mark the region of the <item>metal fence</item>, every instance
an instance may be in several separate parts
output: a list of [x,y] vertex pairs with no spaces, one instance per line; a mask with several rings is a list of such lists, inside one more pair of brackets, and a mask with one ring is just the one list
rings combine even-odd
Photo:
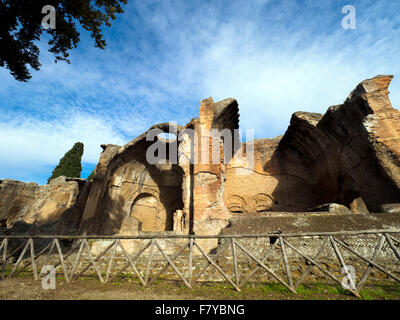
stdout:
[[[249,282],[277,281],[293,293],[307,278],[319,276],[330,279],[340,285],[347,283],[346,287],[353,295],[360,297],[359,291],[371,275],[378,273],[386,279],[400,285],[400,230],[372,230],[366,231],[295,234],[270,233],[259,235],[222,235],[212,236],[178,235],[106,236],[28,235],[0,236],[1,279],[16,277],[20,272],[31,272],[35,280],[43,279],[43,273],[38,271],[40,266],[42,271],[50,265],[65,277],[65,281],[69,282],[84,276],[95,276],[103,283],[116,281],[118,277],[129,275],[135,277],[143,286],[148,287],[158,279],[172,279],[181,282],[190,289],[194,283],[202,281],[225,281],[238,291]],[[358,266],[355,274],[353,265]],[[209,252],[210,245],[215,248]]]

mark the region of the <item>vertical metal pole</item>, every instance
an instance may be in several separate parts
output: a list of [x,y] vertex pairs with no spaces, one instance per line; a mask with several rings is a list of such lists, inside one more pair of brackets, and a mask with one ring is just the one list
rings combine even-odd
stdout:
[[150,255],[149,255],[147,267],[146,274],[145,282],[146,286],[147,286],[150,274],[151,265],[154,251],[154,247],[155,241],[156,240],[152,239],[150,250]]
[[59,254],[60,260],[61,263],[63,268],[66,281],[66,282],[70,282],[70,280],[68,276],[68,271],[64,262],[62,251],[60,246],[59,243],[58,239],[57,238],[53,241],[55,241],[55,243],[57,250]]
[[32,268],[34,275],[34,280],[38,280],[38,276],[37,271],[35,260],[34,247],[34,242],[32,238],[29,239],[30,245],[30,252],[32,264]]
[[280,234],[279,237],[280,244],[283,260],[285,266],[285,270],[287,275],[288,281],[289,286],[295,290],[292,279],[291,274],[290,268],[285,248],[283,237]]
[[188,282],[191,286],[192,284],[193,265],[192,267],[193,260],[193,238],[190,238],[189,247],[189,257],[188,274]]
[[3,249],[2,266],[2,270],[1,279],[4,279],[6,274],[7,255],[8,241],[8,240],[6,237],[3,241]]
[[236,247],[235,239],[233,238],[231,238],[232,252],[233,259],[234,269],[235,282],[238,287],[239,285],[239,277],[237,264]]

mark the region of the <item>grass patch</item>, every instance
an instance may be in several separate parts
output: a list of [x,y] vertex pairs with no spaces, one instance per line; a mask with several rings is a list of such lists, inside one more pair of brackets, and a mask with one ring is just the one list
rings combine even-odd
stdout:
[[303,285],[301,285],[296,289],[298,290],[296,290],[299,295],[304,297],[308,297],[312,295],[313,293],[312,289],[308,288]]
[[285,286],[279,283],[271,282],[266,284],[262,287],[262,290],[267,293],[275,292],[280,293],[285,293],[285,294],[290,292]]
[[399,296],[400,290],[392,290],[392,292],[383,289],[383,288],[379,287],[376,287],[372,288],[367,288],[360,291],[360,294],[363,300],[388,300],[399,299]]
[[[87,288],[84,290],[105,291],[115,294],[119,294],[126,295],[127,292],[133,292],[143,298],[149,297],[152,298],[156,297],[176,299],[229,299],[233,300],[248,299],[256,300],[263,299],[273,300],[278,299],[296,300],[294,299],[315,300],[358,300],[350,291],[345,289],[335,282],[327,280],[305,282],[296,289],[297,294],[292,293],[286,286],[276,281],[263,283],[259,282],[249,282],[241,288],[240,292],[236,291],[232,284],[225,282],[200,282],[192,283],[192,289],[187,288],[180,279],[159,278],[152,283],[149,287],[144,287],[136,275],[124,272],[111,283],[112,276],[102,289],[102,285],[97,278],[97,274],[89,271],[67,285],[69,291],[72,288]],[[366,282],[365,287],[359,291],[360,295],[363,300],[400,300],[400,286],[393,281],[380,280]],[[21,283],[31,283],[25,280],[33,280],[33,275],[32,271],[26,270],[17,275],[17,278],[21,279]],[[57,275],[57,282],[65,281],[64,275],[60,271]],[[7,277],[11,271],[11,266],[7,266]]]
[[367,300],[374,300],[374,293],[373,291],[369,289],[365,289],[360,292],[360,296],[361,294],[362,299]]

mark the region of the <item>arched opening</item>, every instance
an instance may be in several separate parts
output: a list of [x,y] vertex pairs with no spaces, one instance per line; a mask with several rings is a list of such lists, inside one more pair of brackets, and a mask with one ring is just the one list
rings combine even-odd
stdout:
[[139,230],[144,231],[173,231],[174,219],[174,211],[183,209],[182,190],[182,184],[183,172],[179,166],[173,165],[167,169],[168,165],[164,165],[159,168],[153,167],[148,171],[158,185],[157,189],[149,192],[146,190],[138,195],[133,202],[131,209],[130,216],[138,220],[139,222]]
[[[178,143],[177,135],[179,131],[175,128],[169,136],[162,133],[169,130],[169,124],[160,124],[150,129],[159,129],[153,140],[147,140],[147,133],[126,149],[123,157],[124,161],[116,164],[112,171],[111,178],[115,191],[109,198],[115,199],[106,212],[115,212],[116,219],[109,219],[108,228],[115,224],[115,228],[127,234],[138,231],[151,232],[174,231],[174,213],[178,210],[183,210],[183,196],[182,184],[184,173],[177,160],[178,153],[177,149]],[[186,221],[186,215],[179,212],[183,217],[181,221]],[[120,206],[115,204],[120,200]],[[177,212],[176,217],[180,216]]]
[[154,196],[148,193],[143,193],[138,196],[135,200],[132,206],[131,213],[131,217],[135,218],[140,222],[141,230],[144,231],[159,231],[164,229],[166,224],[166,217],[165,210],[160,210],[160,205],[158,199]]

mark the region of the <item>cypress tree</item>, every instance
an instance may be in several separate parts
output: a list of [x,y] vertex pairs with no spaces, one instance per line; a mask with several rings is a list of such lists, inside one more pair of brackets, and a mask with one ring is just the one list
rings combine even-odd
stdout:
[[84,147],[83,143],[77,142],[60,160],[59,164],[57,166],[53,171],[51,176],[48,180],[48,184],[52,180],[58,177],[63,175],[69,177],[75,177],[79,178],[81,174],[82,169],[81,162],[82,154],[83,156]]
[[88,175],[87,181],[92,181],[93,180],[94,172],[96,171],[93,170],[89,176]]

